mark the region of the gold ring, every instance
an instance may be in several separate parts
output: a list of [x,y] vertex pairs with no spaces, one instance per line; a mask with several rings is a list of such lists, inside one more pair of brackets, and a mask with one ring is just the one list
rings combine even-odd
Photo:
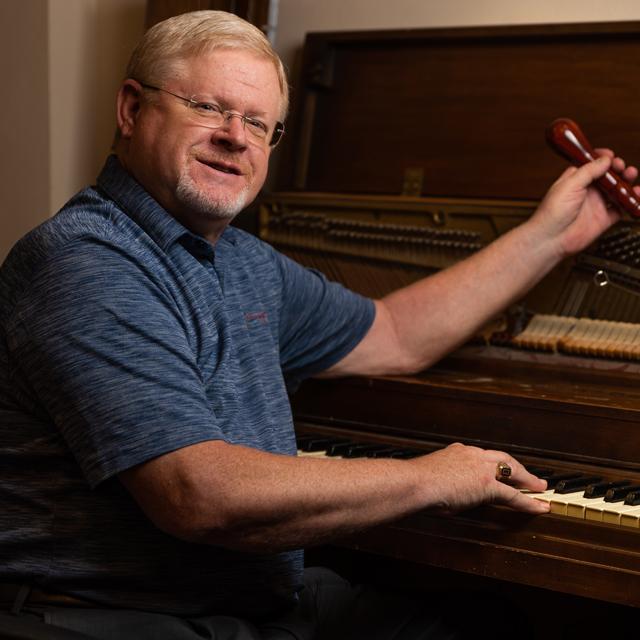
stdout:
[[510,478],[512,474],[512,468],[507,463],[503,462],[498,462],[496,468],[496,472],[495,476],[497,481],[504,481]]

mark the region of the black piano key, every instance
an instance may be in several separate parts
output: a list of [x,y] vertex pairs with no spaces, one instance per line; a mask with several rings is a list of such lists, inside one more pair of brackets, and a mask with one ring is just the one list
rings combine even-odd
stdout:
[[349,441],[334,438],[322,437],[314,437],[307,439],[298,439],[298,446],[302,451],[311,452],[325,450],[331,446],[342,443],[346,443]]
[[543,478],[547,481],[547,489],[554,489],[560,481],[571,480],[583,477],[582,473],[576,472],[561,472],[553,473]]
[[402,450],[396,447],[387,446],[379,450],[373,450],[366,453],[367,457],[377,458],[390,457],[393,453]]
[[575,478],[562,480],[557,483],[554,492],[560,494],[566,494],[581,491],[585,491],[588,486],[602,480],[602,476],[582,476]]
[[423,450],[395,447],[383,444],[366,443],[324,436],[304,435],[297,438],[298,449],[305,452],[325,451],[327,456],[334,457],[382,457],[406,459],[425,454]]
[[422,455],[425,455],[425,451],[414,449],[404,449],[396,452],[388,457],[402,459],[408,459],[418,457]]
[[297,445],[299,449],[303,446],[309,441],[314,439],[314,436],[305,435],[301,435],[297,434],[296,439]]
[[625,497],[623,501],[625,505],[637,506],[640,505],[640,490],[631,490]]
[[326,451],[326,455],[332,457],[343,456],[347,450],[351,447],[358,446],[356,445],[360,444],[353,441],[343,441],[339,442],[336,442],[327,447]]
[[628,485],[626,486],[609,489],[606,493],[604,499],[605,502],[623,502],[627,494],[633,491],[640,491],[640,485]]
[[388,447],[379,451],[374,451],[367,453],[368,457],[377,458],[387,458],[406,459],[425,454],[425,451],[415,449],[392,447]]
[[531,466],[533,467],[527,466],[526,468],[528,472],[542,479],[546,479],[546,478],[554,473],[552,469],[540,467]]
[[347,448],[342,454],[344,458],[367,457],[370,453],[374,453],[381,450],[388,449],[387,445],[377,444],[366,444],[360,443]]
[[593,483],[586,488],[583,496],[586,498],[594,498],[605,497],[607,490],[631,485],[633,483],[629,480],[621,480],[617,481],[605,481]]
[[317,443],[323,443],[324,446],[332,440],[335,441],[335,439],[331,439],[326,437],[314,436],[298,436],[296,440],[298,449],[305,451],[316,450],[320,445]]

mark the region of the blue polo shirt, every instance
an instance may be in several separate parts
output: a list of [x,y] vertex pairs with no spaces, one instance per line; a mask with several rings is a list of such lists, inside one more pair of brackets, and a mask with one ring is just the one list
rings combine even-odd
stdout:
[[288,393],[303,379],[330,367],[351,351],[366,333],[374,318],[373,303],[294,263],[257,238],[229,227],[214,246],[177,223],[111,156],[94,187],[80,192],[54,217],[31,232],[14,247],[0,272],[0,582],[32,581],[45,588],[116,606],[187,615],[216,612],[241,615],[261,614],[294,601],[301,582],[302,552],[246,553],[181,541],[156,529],[115,477],[122,471],[157,456],[204,441],[220,440],[293,456],[295,445]]

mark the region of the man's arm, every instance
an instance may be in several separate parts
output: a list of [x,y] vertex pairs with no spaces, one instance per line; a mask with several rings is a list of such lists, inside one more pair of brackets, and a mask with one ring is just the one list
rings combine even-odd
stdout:
[[[526,222],[502,236],[477,254],[449,268],[395,292],[376,302],[376,319],[368,334],[352,352],[322,375],[327,376],[411,373],[424,369],[467,340],[498,313],[520,298],[565,257],[583,249],[619,218],[619,214],[609,209],[599,194],[590,184],[606,172],[611,163],[610,152],[579,169],[568,168],[551,188],[533,216]],[[624,162],[615,158],[614,167],[632,181],[638,176],[635,168],[624,169]]]
[[279,550],[316,544],[363,528],[386,522],[422,509],[435,509],[452,512],[486,502],[494,502],[530,513],[548,512],[548,506],[495,479],[497,462],[503,461],[511,465],[513,485],[541,492],[547,484],[529,474],[518,462],[505,453],[456,444],[434,453],[409,460],[377,459],[321,459],[276,455],[218,441],[210,441],[187,447],[159,457],[121,473],[119,477],[152,522],[167,533],[188,541],[254,551]]
[[[547,484],[528,473],[518,462],[505,453],[455,444],[437,452],[410,460],[348,460],[297,458],[271,454],[212,440],[180,449],[126,470],[118,476],[154,524],[166,532],[185,540],[247,550],[275,550],[309,545],[425,509],[454,511],[490,501],[530,513],[544,513],[549,508],[517,489],[543,490]],[[607,170],[611,162],[607,156],[578,170],[569,168],[553,186],[533,217],[526,223],[502,237],[469,260],[390,295],[378,303],[378,315],[371,330],[354,351],[326,373],[330,375],[410,371],[426,366],[466,339],[499,310],[523,294],[565,256],[583,248],[619,218],[588,185]],[[512,486],[495,480],[496,464],[502,460],[513,466]],[[635,169],[624,172],[629,181],[637,176]]]

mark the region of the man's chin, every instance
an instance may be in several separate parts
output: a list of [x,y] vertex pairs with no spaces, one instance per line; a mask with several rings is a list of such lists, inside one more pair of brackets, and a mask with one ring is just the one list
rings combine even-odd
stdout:
[[228,203],[214,203],[208,210],[208,215],[211,219],[231,221],[250,204],[245,197],[236,202]]
[[195,214],[211,220],[225,220],[230,221],[238,215],[250,202],[247,191],[243,191],[232,198],[208,197],[202,193],[194,193],[190,190],[186,189],[184,190],[178,189],[177,196],[185,207],[189,209]]

